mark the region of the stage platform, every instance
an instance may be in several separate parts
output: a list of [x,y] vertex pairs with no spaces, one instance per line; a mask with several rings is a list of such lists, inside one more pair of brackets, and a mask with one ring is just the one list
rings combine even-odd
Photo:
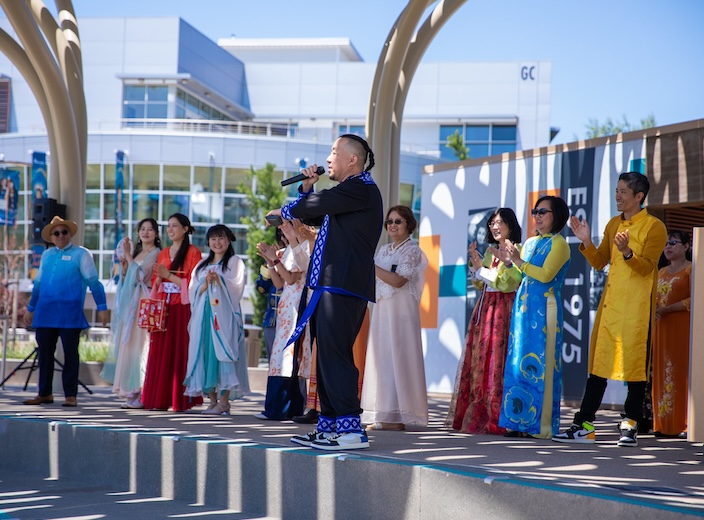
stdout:
[[[0,391],[0,519],[85,518],[180,518],[405,519],[490,518],[512,519],[633,518],[638,520],[704,516],[704,462],[702,444],[641,434],[637,448],[616,447],[618,413],[605,410],[597,419],[596,445],[567,445],[541,440],[455,433],[442,428],[450,396],[430,396],[430,425],[399,432],[383,431],[370,433],[371,449],[341,453],[323,452],[290,444],[290,435],[310,431],[310,427],[289,422],[262,421],[252,417],[263,407],[263,395],[255,393],[232,403],[232,416],[203,416],[198,409],[183,413],[120,409],[121,401],[106,387],[92,386],[93,394],[79,392],[77,408],[62,408],[60,395],[52,405],[26,406],[20,403],[35,393],[11,385]],[[563,425],[569,425],[574,409],[564,408]]]

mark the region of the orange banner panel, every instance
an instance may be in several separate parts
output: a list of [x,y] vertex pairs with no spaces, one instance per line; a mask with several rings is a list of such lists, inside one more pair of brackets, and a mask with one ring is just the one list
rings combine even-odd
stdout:
[[425,273],[425,282],[420,304],[420,316],[421,328],[437,328],[438,324],[438,305],[439,291],[440,269],[440,235],[426,236],[419,238],[419,245],[428,258],[428,266]]

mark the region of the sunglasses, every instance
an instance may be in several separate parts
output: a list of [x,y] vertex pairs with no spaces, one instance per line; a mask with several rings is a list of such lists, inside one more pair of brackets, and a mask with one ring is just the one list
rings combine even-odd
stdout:
[[60,237],[58,236],[63,235],[65,236],[69,234],[69,231],[64,229],[64,230],[59,231],[55,231],[51,234],[55,237]]
[[666,245],[673,246],[677,244],[682,244],[682,242],[680,241],[674,240],[670,240],[666,242]]
[[549,210],[545,208],[542,208],[538,209],[532,209],[531,211],[531,215],[535,217],[536,216],[543,216],[547,213],[552,213],[552,210]]
[[393,224],[400,225],[406,221],[402,219],[397,219],[393,220],[391,219],[387,219],[386,221],[385,219],[385,224],[388,226]]

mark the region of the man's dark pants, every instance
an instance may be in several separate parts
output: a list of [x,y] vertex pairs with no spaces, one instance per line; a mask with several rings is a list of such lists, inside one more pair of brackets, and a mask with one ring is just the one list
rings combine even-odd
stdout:
[[362,325],[368,302],[360,298],[323,292],[311,320],[311,328],[317,341],[317,382],[321,405],[321,415],[330,418],[359,415],[361,411],[358,394],[358,380],[359,374],[354,362],[352,347]]
[[65,397],[76,397],[78,388],[79,360],[78,348],[81,329],[67,328],[52,328],[40,327],[36,329],[35,335],[38,346],[39,381],[38,390],[38,396],[47,396],[52,394],[54,366],[54,356],[58,339],[61,338],[64,352],[64,365],[62,373],[62,380]]

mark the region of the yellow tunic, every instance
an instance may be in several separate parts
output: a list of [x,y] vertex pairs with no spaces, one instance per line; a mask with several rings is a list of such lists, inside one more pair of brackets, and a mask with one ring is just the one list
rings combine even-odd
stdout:
[[[656,307],[656,292],[658,277],[657,265],[667,239],[666,226],[658,219],[648,214],[647,210],[643,209],[629,220],[624,220],[622,215],[612,218],[606,226],[603,239],[597,249],[593,244],[586,249],[580,244],[580,249],[593,268],[600,270],[610,263],[609,273],[597,313],[590,344],[589,373],[605,378],[634,382],[647,380],[652,342],[650,331],[654,326],[654,311]],[[629,246],[633,252],[633,257],[626,261],[613,242],[615,234],[627,229],[629,234]]]

